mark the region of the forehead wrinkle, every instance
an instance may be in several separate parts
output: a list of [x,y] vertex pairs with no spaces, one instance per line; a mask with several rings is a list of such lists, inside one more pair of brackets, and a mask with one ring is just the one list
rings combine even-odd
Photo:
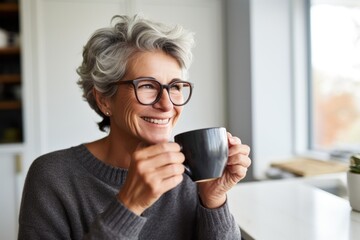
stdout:
[[[159,50],[160,51],[148,52],[139,52],[132,56],[130,60],[126,75],[128,79],[135,79],[141,77],[150,77],[154,78],[160,82],[169,82],[175,78],[182,79],[183,75],[183,71],[180,66],[177,60],[172,56],[166,53]],[[170,65],[176,62],[176,66],[175,71],[170,72],[168,71],[164,71],[156,65],[150,60],[142,60],[149,56],[153,55],[155,58],[159,58],[160,63],[164,63]],[[161,59],[162,55],[171,58],[174,62],[167,60]],[[145,68],[150,70],[150,75],[145,71],[145,73],[141,71]],[[174,66],[169,66],[172,68]],[[144,64],[146,65],[144,68]],[[141,63],[139,62],[144,61]]]

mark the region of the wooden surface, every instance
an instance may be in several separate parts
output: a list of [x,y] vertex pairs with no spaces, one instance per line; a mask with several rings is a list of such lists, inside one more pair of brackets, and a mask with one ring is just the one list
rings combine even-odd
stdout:
[[272,163],[271,166],[293,173],[300,176],[313,176],[323,174],[332,173],[343,172],[347,171],[349,167],[348,164],[332,161],[326,161],[307,158],[294,158],[287,161],[281,161]]

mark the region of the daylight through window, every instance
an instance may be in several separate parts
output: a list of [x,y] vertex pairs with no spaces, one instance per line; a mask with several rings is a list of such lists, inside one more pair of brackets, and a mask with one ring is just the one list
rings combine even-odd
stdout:
[[350,1],[336,1],[332,0],[324,1],[317,1],[313,0],[311,4],[310,14],[311,44],[311,92],[312,111],[311,115],[312,131],[312,148],[318,150],[341,150],[360,151],[360,1],[356,0]]

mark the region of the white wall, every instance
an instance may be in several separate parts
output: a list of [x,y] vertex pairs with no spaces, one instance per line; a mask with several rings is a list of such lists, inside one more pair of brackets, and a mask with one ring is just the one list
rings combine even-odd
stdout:
[[251,35],[252,43],[251,47],[252,51],[252,77],[253,125],[254,136],[253,141],[254,157],[258,162],[255,172],[255,176],[260,177],[268,167],[269,163],[283,158],[292,154],[293,139],[292,105],[291,96],[292,92],[291,79],[292,60],[291,59],[291,35],[289,34],[291,20],[290,11],[290,1],[286,0],[251,0],[251,26],[252,30]]
[[[227,0],[227,7],[228,13],[227,18],[229,38],[228,43],[229,99],[229,127],[243,133],[252,149],[252,153],[254,177],[260,179],[265,178],[265,173],[272,161],[282,160],[294,154],[297,145],[303,145],[299,148],[304,149],[304,143],[305,135],[295,127],[305,127],[304,121],[304,112],[296,113],[295,106],[299,107],[305,100],[303,94],[298,94],[297,88],[306,89],[305,84],[300,84],[306,81],[306,67],[303,63],[305,57],[301,53],[305,48],[305,41],[300,39],[304,36],[298,35],[293,35],[294,27],[301,28],[301,23],[294,21],[292,14],[304,6],[299,3],[303,0]],[[295,70],[293,61],[294,53],[298,55],[296,64],[301,66]],[[295,44],[299,47],[297,52],[293,52],[292,48]],[[294,84],[295,73],[297,81]],[[248,10],[248,15],[243,12]],[[244,14],[241,18],[238,14]]]
[[14,163],[15,157],[11,151],[7,152],[3,150],[0,155],[0,174],[1,178],[0,185],[1,192],[0,205],[0,213],[1,211],[0,220],[0,239],[4,239],[15,240],[17,235],[17,227],[18,205],[18,196],[15,190],[17,186],[16,177],[15,178],[16,171]]

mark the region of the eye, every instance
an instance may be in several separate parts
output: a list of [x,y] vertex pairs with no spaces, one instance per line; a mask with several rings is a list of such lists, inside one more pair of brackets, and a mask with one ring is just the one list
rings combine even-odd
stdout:
[[171,84],[171,90],[176,91],[181,91],[181,90],[183,87],[183,83],[175,83]]
[[155,81],[145,80],[144,80],[139,82],[137,88],[140,90],[148,90],[157,89],[159,88],[157,83]]
[[138,87],[140,89],[151,89],[156,88],[152,85],[154,84],[139,84]]

